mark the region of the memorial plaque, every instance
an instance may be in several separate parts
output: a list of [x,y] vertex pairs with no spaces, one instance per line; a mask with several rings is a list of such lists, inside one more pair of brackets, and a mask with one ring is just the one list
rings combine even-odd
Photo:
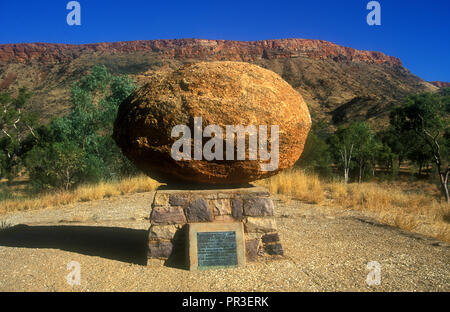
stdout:
[[243,237],[243,228],[242,223],[195,223],[189,224],[188,247],[189,245],[189,265],[191,270],[199,269],[199,270],[215,268],[235,267],[244,265],[245,255]]
[[226,232],[197,232],[197,245],[198,267],[200,269],[204,267],[217,266],[237,266],[236,239],[236,233],[233,231]]

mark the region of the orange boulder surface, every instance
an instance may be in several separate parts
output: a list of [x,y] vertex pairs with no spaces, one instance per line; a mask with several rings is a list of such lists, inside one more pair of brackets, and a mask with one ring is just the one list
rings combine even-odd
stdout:
[[[151,76],[146,84],[128,97],[120,106],[114,126],[114,139],[125,155],[140,169],[150,176],[162,182],[173,183],[240,184],[271,176],[284,169],[290,168],[301,155],[311,124],[310,114],[302,96],[276,73],[252,64],[241,62],[201,62],[184,66],[174,71],[164,72]],[[234,137],[230,146],[224,141],[222,145],[214,145],[213,152],[220,152],[221,158],[195,157],[200,143],[200,155],[216,132],[208,136],[203,132],[210,124],[223,129],[223,139],[227,138],[229,127],[243,125],[247,129],[256,129],[258,147],[250,144],[250,135],[245,136],[245,156],[239,158],[239,136]],[[190,158],[177,159],[173,157],[173,145],[180,141],[180,136],[173,136],[173,128],[180,125],[187,129],[189,135],[181,151],[188,153]],[[261,157],[261,146],[266,146],[266,157]],[[263,166],[269,163],[276,165],[268,169]],[[200,132],[200,142],[194,138]],[[279,134],[277,141],[274,130]]]

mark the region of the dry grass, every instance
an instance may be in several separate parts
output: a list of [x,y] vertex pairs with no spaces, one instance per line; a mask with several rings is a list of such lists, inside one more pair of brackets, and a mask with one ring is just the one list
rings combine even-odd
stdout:
[[433,185],[423,182],[421,187],[412,188],[411,185],[405,185],[401,183],[357,183],[345,184],[339,181],[331,182],[321,182],[317,176],[306,174],[298,169],[284,172],[269,179],[258,182],[258,184],[268,187],[271,192],[312,203],[323,204],[329,206],[366,212],[381,222],[395,226],[410,231],[416,232],[450,242],[450,205],[433,195],[438,193]]
[[8,220],[1,220],[0,223],[0,232],[8,229],[12,226],[11,223],[10,224]]
[[[415,185],[408,183],[358,183],[345,184],[339,181],[329,182],[323,182],[317,176],[304,173],[301,169],[281,172],[281,173],[268,179],[255,182],[268,188],[272,194],[283,195],[285,200],[295,199],[311,203],[352,210],[365,211],[381,222],[399,227],[406,230],[416,232],[450,242],[450,206],[434,195],[439,194],[435,186],[422,182]],[[64,205],[72,203],[95,200],[133,193],[151,191],[155,190],[159,184],[154,180],[144,176],[140,176],[122,180],[115,183],[107,183],[103,182],[96,185],[88,185],[82,186],[71,192],[59,192],[51,194],[46,194],[35,198],[15,200],[7,200],[0,202],[0,214],[16,211],[34,210]]]
[[319,204],[324,201],[324,191],[320,181],[317,176],[306,175],[302,170],[293,170],[291,171],[286,171],[282,172],[277,175],[265,180],[257,181],[256,184],[266,186],[272,194],[278,194],[285,195],[289,198],[301,200],[310,203]]
[[81,202],[95,200],[132,193],[154,191],[160,183],[145,176],[139,176],[137,177],[127,178],[117,182],[104,182],[94,185],[87,185],[81,186],[73,191],[65,192],[64,191],[46,194],[35,198],[15,200],[7,200],[0,202],[0,213],[6,213],[16,211],[21,211],[34,210],[64,205],[77,202]]

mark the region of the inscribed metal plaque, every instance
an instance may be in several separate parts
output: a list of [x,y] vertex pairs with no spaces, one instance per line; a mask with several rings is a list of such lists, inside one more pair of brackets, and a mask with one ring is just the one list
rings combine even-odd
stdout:
[[199,269],[209,267],[233,266],[237,266],[238,262],[237,256],[236,235],[236,231],[228,231],[224,232],[197,232],[197,249],[198,265]]

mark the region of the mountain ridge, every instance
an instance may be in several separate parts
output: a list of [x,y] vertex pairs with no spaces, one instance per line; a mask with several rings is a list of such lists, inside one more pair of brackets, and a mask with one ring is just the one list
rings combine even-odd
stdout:
[[0,62],[6,62],[12,60],[22,62],[37,59],[44,61],[52,61],[73,58],[84,52],[95,52],[104,51],[127,52],[149,51],[158,52],[163,56],[175,58],[210,57],[215,60],[227,56],[230,60],[253,61],[259,58],[272,58],[297,57],[301,55],[318,59],[338,57],[351,61],[360,61],[379,64],[385,63],[395,65],[402,66],[400,59],[377,51],[358,50],[353,48],[341,46],[328,41],[313,39],[303,39],[290,38],[281,39],[250,41],[215,40],[205,39],[168,39],[107,42],[83,44],[34,43],[0,44]]
[[436,81],[430,81],[430,83],[440,88],[445,88],[450,87],[450,82]]
[[414,75],[402,65],[400,59],[380,52],[359,50],[341,46],[324,40],[291,38],[285,39],[250,41],[239,41],[196,39],[172,39],[130,41],[75,45],[43,43],[0,44],[0,89],[9,89],[15,93],[19,87],[24,86],[33,91],[32,106],[44,122],[68,112],[70,108],[70,86],[88,73],[94,65],[105,65],[112,74],[127,74],[140,85],[144,84],[147,76],[159,70],[173,70],[187,63],[220,60],[249,62],[273,71],[278,74],[289,83],[302,95],[309,107],[314,120],[322,120],[328,123],[331,128],[356,120],[366,120],[377,129],[387,124],[389,110],[409,94],[427,91],[438,91],[438,87]]

